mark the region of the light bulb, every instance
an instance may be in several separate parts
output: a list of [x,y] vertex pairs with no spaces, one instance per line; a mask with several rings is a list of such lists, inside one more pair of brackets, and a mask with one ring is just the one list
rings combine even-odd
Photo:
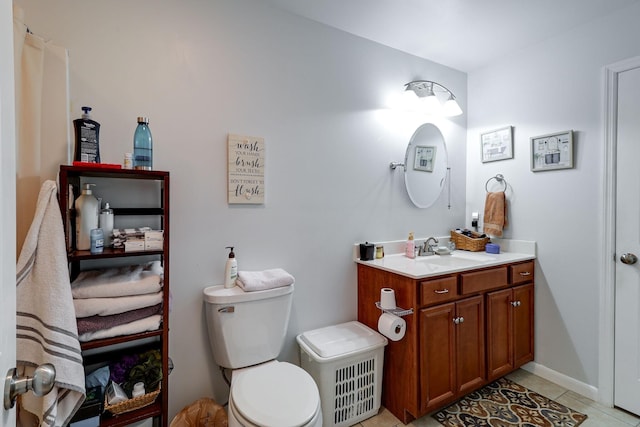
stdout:
[[435,114],[441,111],[441,105],[434,92],[431,86],[428,90],[427,95],[422,100],[423,105],[422,108],[423,111],[428,114]]
[[455,99],[452,94],[451,94],[449,98],[445,103],[443,107],[443,113],[444,115],[449,117],[461,115],[463,112],[462,110]]

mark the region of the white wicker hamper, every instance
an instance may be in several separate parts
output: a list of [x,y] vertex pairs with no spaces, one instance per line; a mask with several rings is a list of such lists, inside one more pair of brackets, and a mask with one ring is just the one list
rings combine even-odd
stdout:
[[301,353],[301,365],[314,379],[319,389],[322,409],[323,426],[349,426],[376,415],[380,407],[384,356],[384,347],[387,343],[387,339],[379,333],[356,321],[345,323],[305,332],[296,337]]

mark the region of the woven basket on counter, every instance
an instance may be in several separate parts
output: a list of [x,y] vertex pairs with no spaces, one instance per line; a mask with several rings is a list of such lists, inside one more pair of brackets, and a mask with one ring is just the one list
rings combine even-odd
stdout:
[[489,237],[478,237],[480,236],[474,238],[466,236],[451,229],[450,235],[450,239],[455,243],[457,249],[472,251],[473,252],[484,251],[486,245],[489,241]]
[[115,415],[135,410],[149,405],[154,403],[161,390],[160,391],[160,386],[156,391],[150,392],[138,397],[132,398],[122,402],[113,405],[109,405],[105,393],[104,410],[109,412]]

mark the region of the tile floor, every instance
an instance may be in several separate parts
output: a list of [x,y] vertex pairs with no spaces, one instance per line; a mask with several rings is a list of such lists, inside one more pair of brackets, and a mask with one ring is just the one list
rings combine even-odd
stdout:
[[[603,406],[585,397],[525,371],[519,369],[506,377],[529,389],[556,401],[577,411],[587,414],[589,418],[579,426],[581,427],[640,427],[640,418],[624,411]],[[382,408],[380,413],[376,416],[363,421],[355,426],[362,427],[401,427],[405,425],[386,409]],[[408,424],[409,427],[443,427],[429,415],[427,415]]]

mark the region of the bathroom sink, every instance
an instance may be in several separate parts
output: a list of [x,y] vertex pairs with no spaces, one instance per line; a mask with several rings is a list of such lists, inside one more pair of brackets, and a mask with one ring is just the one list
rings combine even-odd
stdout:
[[456,258],[474,261],[475,262],[481,262],[479,263],[496,261],[497,259],[496,257],[487,254],[483,252],[475,252],[455,251],[449,256]]
[[455,253],[450,255],[434,255],[416,258],[416,260],[420,262],[425,264],[441,266],[446,267],[465,267],[474,265],[478,263],[478,261],[462,257],[456,256],[455,257]]

